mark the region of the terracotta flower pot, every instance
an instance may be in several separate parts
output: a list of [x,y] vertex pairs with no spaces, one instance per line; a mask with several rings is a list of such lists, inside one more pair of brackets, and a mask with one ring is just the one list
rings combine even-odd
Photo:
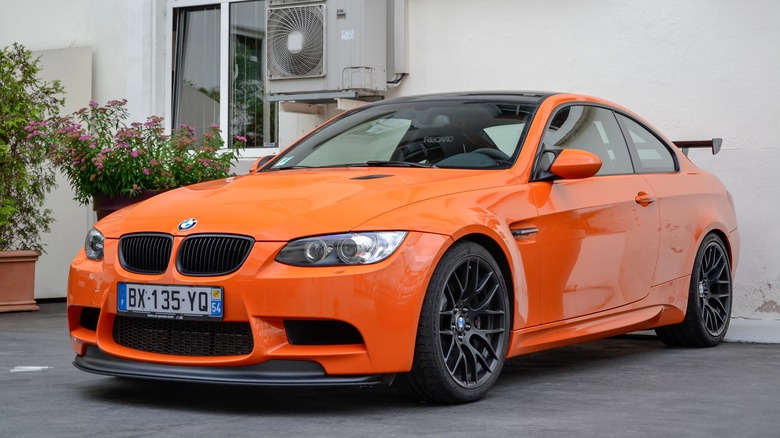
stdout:
[[40,254],[35,251],[22,250],[18,251],[0,251],[0,312],[27,311],[34,311],[39,309],[34,298],[35,264]]
[[120,209],[130,205],[150,198],[159,193],[157,190],[146,190],[133,197],[122,195],[114,197],[110,197],[106,195],[98,194],[93,196],[93,209],[97,215],[97,219],[100,220],[112,213]]

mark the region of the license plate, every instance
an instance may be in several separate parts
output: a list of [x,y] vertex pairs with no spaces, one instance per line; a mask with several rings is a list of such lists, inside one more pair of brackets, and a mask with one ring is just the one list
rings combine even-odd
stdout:
[[135,316],[166,319],[198,319],[221,320],[223,316],[223,288],[212,286],[192,286],[118,283],[117,312]]

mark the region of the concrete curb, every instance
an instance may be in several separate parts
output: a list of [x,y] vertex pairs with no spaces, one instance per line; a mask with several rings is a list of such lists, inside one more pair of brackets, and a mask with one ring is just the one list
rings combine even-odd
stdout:
[[780,320],[753,320],[749,319],[733,318],[730,323],[724,342],[750,343],[780,344]]
[[[780,320],[756,320],[737,318],[732,318],[730,322],[728,330],[723,342],[740,343],[771,344],[780,344]],[[641,336],[655,336],[654,330],[647,330],[632,333],[630,334]]]

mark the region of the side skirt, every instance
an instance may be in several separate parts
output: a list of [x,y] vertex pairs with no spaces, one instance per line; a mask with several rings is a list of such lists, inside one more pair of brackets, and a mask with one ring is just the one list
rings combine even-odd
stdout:
[[641,330],[645,330],[681,322],[685,318],[690,280],[690,275],[651,288],[650,292],[646,298],[622,307],[607,311],[575,318],[512,331],[510,338],[507,357],[511,357],[554,348],[571,344],[604,338]]

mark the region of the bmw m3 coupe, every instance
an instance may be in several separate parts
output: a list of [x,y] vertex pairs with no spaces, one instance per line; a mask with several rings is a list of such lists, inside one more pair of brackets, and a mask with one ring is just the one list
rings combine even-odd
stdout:
[[248,174],[173,190],[121,210],[96,223],[71,266],[68,287],[68,322],[77,368],[99,374],[139,378],[274,386],[393,385],[411,397],[444,404],[477,401],[493,387],[508,357],[639,330],[655,329],[660,340],[669,345],[708,347],[720,343],[728,328],[732,303],[732,279],[737,265],[740,243],[733,200],[718,178],[694,165],[684,153],[690,148],[720,149],[720,140],[671,142],[635,113],[602,99],[574,94],[521,92],[433,94],[385,100],[345,112],[270,159],[260,160]]

